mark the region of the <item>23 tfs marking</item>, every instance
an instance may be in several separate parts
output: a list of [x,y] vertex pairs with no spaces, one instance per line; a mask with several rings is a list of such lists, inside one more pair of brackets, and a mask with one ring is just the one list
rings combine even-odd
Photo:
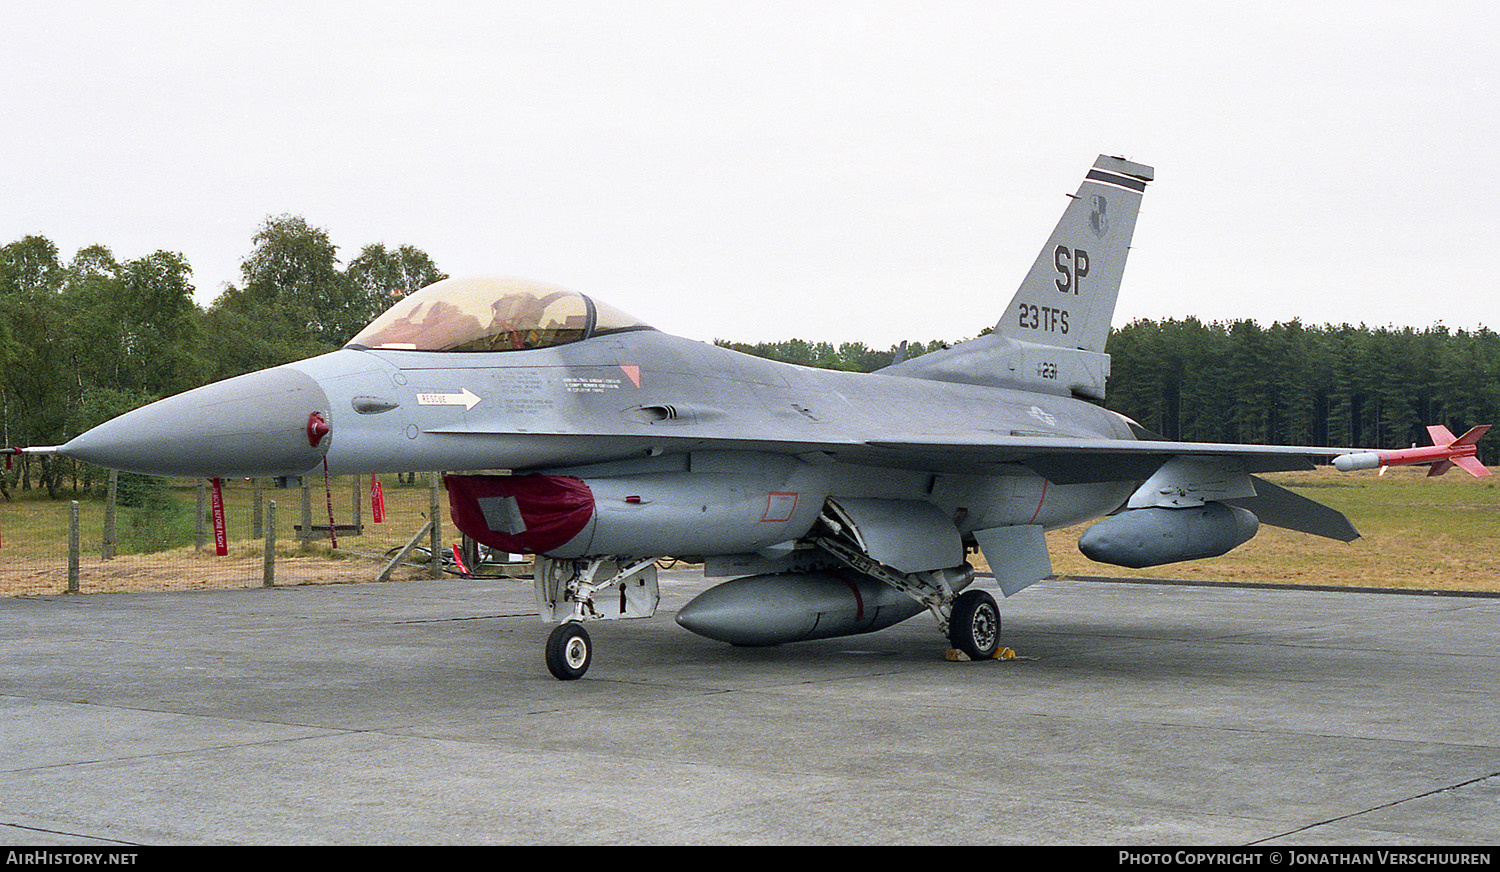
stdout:
[[1069,313],[1066,309],[1033,305],[1022,302],[1019,306],[1019,326],[1023,328],[1066,334],[1069,328],[1068,321]]

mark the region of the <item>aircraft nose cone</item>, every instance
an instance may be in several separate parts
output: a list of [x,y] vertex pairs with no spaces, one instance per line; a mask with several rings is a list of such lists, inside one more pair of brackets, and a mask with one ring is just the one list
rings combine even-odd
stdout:
[[58,453],[105,467],[147,474],[191,477],[300,475],[318,464],[332,442],[329,399],[314,379],[294,369],[279,367],[232,378],[176,395],[122,415],[82,434],[61,447]]

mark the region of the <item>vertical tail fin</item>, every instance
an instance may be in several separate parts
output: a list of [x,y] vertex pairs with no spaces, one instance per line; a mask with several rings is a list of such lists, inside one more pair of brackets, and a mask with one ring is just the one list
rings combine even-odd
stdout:
[[1155,174],[1151,167],[1100,154],[1083,181],[995,330],[1001,335],[1022,342],[1104,352],[1127,255],[1144,191]]
[[1094,163],[992,334],[886,367],[882,373],[915,378],[1013,388],[1034,392],[1104,399],[1110,361],[1105,348],[1126,259],[1145,187],[1155,177],[1153,168],[1102,154]]

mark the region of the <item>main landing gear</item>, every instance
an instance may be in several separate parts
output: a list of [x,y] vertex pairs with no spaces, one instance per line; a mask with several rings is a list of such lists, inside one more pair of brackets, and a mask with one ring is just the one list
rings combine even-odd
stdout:
[[891,585],[927,607],[936,618],[940,631],[946,635],[951,645],[972,660],[992,660],[1000,646],[1001,619],[998,604],[992,595],[982,589],[970,589],[954,594],[973,580],[973,569],[968,565],[946,570],[903,573],[877,562],[864,553],[836,539],[819,537],[817,544],[850,567]]
[[955,598],[948,624],[947,633],[950,644],[973,660],[988,660],[994,657],[999,648],[1001,619],[997,602],[987,591],[974,589],[962,592]]

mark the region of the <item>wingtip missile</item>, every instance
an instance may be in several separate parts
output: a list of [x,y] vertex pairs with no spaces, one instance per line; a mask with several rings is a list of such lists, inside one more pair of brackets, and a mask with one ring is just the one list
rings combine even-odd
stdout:
[[1475,477],[1490,476],[1491,472],[1476,458],[1478,440],[1490,430],[1491,425],[1475,426],[1456,439],[1444,425],[1432,425],[1427,428],[1434,444],[1430,446],[1384,451],[1354,452],[1336,457],[1333,464],[1337,470],[1346,471],[1380,468],[1381,472],[1392,466],[1430,464],[1429,477],[1441,475],[1456,466]]

